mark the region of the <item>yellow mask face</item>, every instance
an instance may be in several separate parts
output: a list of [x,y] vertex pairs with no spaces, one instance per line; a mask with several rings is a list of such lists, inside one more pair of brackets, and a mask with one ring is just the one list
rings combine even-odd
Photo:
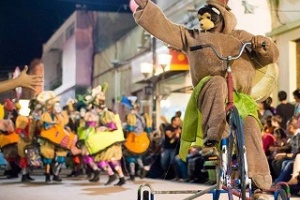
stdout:
[[207,31],[215,27],[215,25],[213,21],[211,19],[211,15],[209,13],[205,13],[202,15],[198,15],[199,22],[200,24],[200,28],[205,31]]

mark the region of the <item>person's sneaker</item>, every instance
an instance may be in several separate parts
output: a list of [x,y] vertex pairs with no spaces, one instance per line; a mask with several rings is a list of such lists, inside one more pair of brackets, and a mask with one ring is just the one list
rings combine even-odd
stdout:
[[108,185],[114,182],[117,178],[116,174],[112,174],[114,175],[109,175],[109,179],[108,180],[105,184],[106,185]]
[[88,181],[92,182],[98,182],[100,179],[100,170],[96,170],[92,173],[94,174],[93,178]]
[[49,173],[45,173],[45,180],[46,184],[47,182],[51,182],[50,175]]
[[130,180],[134,182],[135,180],[135,175],[130,175],[129,181]]
[[63,180],[61,179],[60,178],[58,175],[53,175],[53,176],[52,180],[57,182],[61,182]]
[[30,182],[30,180],[25,176],[27,175],[22,175],[21,182]]
[[25,175],[28,180],[32,181],[36,180],[32,178],[28,172],[26,175]]
[[118,183],[114,185],[117,186],[121,186],[125,184],[126,182],[124,177],[120,178]]

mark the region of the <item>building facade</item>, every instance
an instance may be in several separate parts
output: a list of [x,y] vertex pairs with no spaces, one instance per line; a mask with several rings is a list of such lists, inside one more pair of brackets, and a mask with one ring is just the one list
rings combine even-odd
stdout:
[[268,35],[273,38],[276,42],[280,50],[280,54],[278,62],[279,68],[279,75],[280,73],[277,89],[286,91],[289,95],[289,101],[294,101],[292,93],[295,89],[300,88],[300,13],[300,2],[297,0],[290,0],[288,1],[279,0],[275,1],[271,1],[272,25],[272,31]]

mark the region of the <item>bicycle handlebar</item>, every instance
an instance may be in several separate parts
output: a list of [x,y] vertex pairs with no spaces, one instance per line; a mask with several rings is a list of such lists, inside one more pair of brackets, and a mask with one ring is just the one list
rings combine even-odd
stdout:
[[[190,46],[190,51],[193,51],[205,48],[210,47],[218,58],[225,61],[238,60],[236,59],[240,58],[244,50],[247,45],[251,45],[253,43],[249,42],[245,42],[242,46],[238,54],[234,56],[232,56],[222,57],[218,52],[214,46],[209,44],[199,45],[191,47]],[[266,47],[266,43],[264,41],[262,45],[264,47]]]

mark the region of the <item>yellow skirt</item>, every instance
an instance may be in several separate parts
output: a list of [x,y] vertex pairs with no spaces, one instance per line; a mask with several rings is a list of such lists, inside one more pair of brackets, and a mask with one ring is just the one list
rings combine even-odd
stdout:
[[122,148],[121,144],[117,144],[113,145],[104,151],[100,152],[101,153],[96,154],[95,159],[94,157],[95,162],[106,161],[120,160],[122,157]]
[[57,156],[61,156],[65,157],[67,155],[67,151],[63,148],[59,147],[57,147],[52,143],[45,140],[42,140],[40,144],[41,144],[40,149],[42,156],[48,159],[54,159],[56,155]]

